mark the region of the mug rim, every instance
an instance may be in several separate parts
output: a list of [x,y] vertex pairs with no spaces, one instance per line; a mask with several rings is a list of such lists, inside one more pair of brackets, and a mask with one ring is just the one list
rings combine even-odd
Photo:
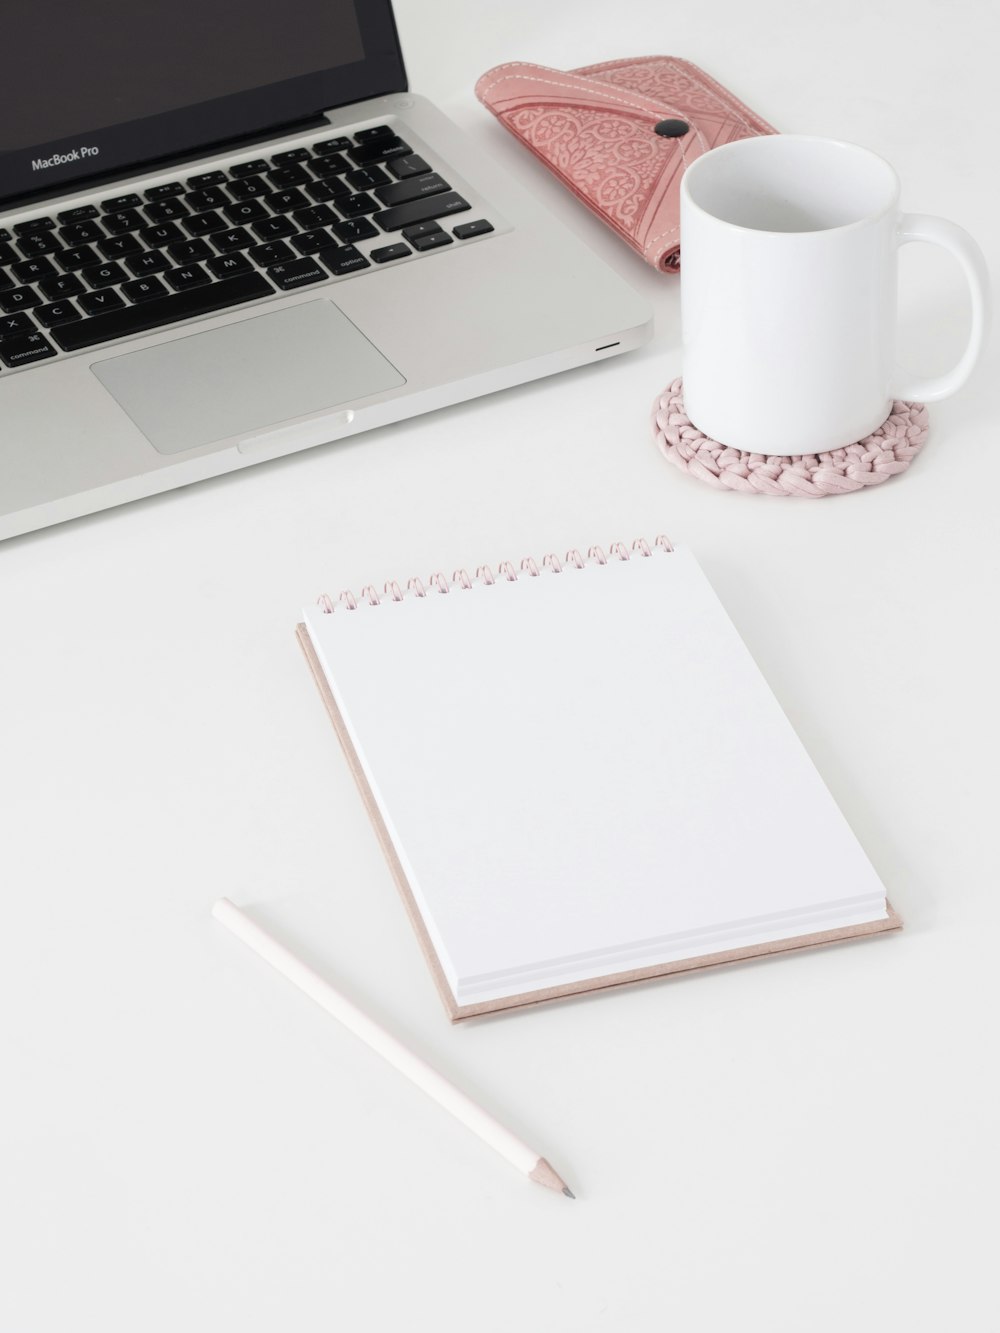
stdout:
[[[715,224],[740,233],[782,237],[790,241],[796,237],[813,237],[843,232],[873,224],[900,207],[901,181],[893,165],[873,150],[850,141],[817,135],[779,133],[752,136],[717,146],[695,159],[682,173],[680,191],[682,201]],[[888,174],[892,188],[891,197],[887,203],[862,217],[838,225],[795,231],[786,231],[746,226],[721,217],[702,206],[691,194],[690,176],[699,171],[700,164],[720,154],[761,151],[757,146],[766,142],[813,144],[849,150],[873,160]]]

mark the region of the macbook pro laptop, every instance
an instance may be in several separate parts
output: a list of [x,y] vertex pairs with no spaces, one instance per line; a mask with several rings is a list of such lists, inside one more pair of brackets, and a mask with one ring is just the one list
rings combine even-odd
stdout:
[[646,304],[425,99],[409,91],[389,0],[123,0],[68,4],[63,0],[0,1],[4,38],[0,53],[0,537],[8,537],[632,349],[649,335]]

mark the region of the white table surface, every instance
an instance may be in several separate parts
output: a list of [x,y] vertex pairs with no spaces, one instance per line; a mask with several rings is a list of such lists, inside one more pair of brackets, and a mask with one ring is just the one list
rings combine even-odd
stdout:
[[[652,397],[680,371],[677,283],[646,268],[586,214],[476,104],[471,84],[489,65],[517,57],[563,66],[661,51],[699,62],[779,127],[861,141],[895,162],[908,209],[946,214],[973,231],[998,269],[996,168],[998,11],[992,0],[660,5],[399,0],[398,16],[411,79],[523,179],[656,307],[656,340],[640,353],[6,543],[0,548],[2,899],[0,946],[0,1320],[2,1333],[316,1333],[320,1332],[559,1333],[932,1331],[995,1328],[996,1098],[998,662],[996,622],[998,430],[994,354],[962,395],[932,408],[932,439],[909,475],[869,492],[819,503],[717,494],[672,469],[652,446],[646,419]],[[450,1028],[291,632],[300,608],[322,590],[666,531],[693,547],[874,862],[908,926],[902,935]],[[550,1157],[580,1195],[575,1204],[528,1183],[228,936],[208,915],[217,895],[229,894]],[[903,261],[903,350],[912,367],[929,373],[955,358],[968,314],[956,270],[928,249],[911,247]]]

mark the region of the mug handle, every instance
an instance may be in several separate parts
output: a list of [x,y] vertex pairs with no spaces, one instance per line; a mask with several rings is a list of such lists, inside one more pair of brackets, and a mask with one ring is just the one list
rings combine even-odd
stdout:
[[958,261],[969,285],[972,317],[969,341],[963,354],[955,366],[945,374],[932,378],[914,379],[897,367],[890,390],[894,398],[909,401],[934,402],[951,395],[967,381],[980,356],[987,336],[990,320],[989,278],[985,258],[976,241],[957,224],[935,216],[920,214],[902,214],[897,240],[900,245],[920,241],[938,245],[952,254]]

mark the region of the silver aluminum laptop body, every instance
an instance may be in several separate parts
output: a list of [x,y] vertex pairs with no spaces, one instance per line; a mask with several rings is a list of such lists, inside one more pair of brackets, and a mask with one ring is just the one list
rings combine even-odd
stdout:
[[[140,172],[0,216],[10,235],[18,222],[177,178],[179,172],[204,172],[368,126],[387,125],[443,172],[471,207],[443,225],[487,218],[493,231],[394,261],[142,334],[21,367],[0,366],[0,539],[327,442],[634,348],[650,335],[650,311],[641,299],[544,211],[428,101],[407,91],[329,111],[326,127],[260,141],[153,173]],[[399,234],[368,242],[364,252],[399,240]]]

